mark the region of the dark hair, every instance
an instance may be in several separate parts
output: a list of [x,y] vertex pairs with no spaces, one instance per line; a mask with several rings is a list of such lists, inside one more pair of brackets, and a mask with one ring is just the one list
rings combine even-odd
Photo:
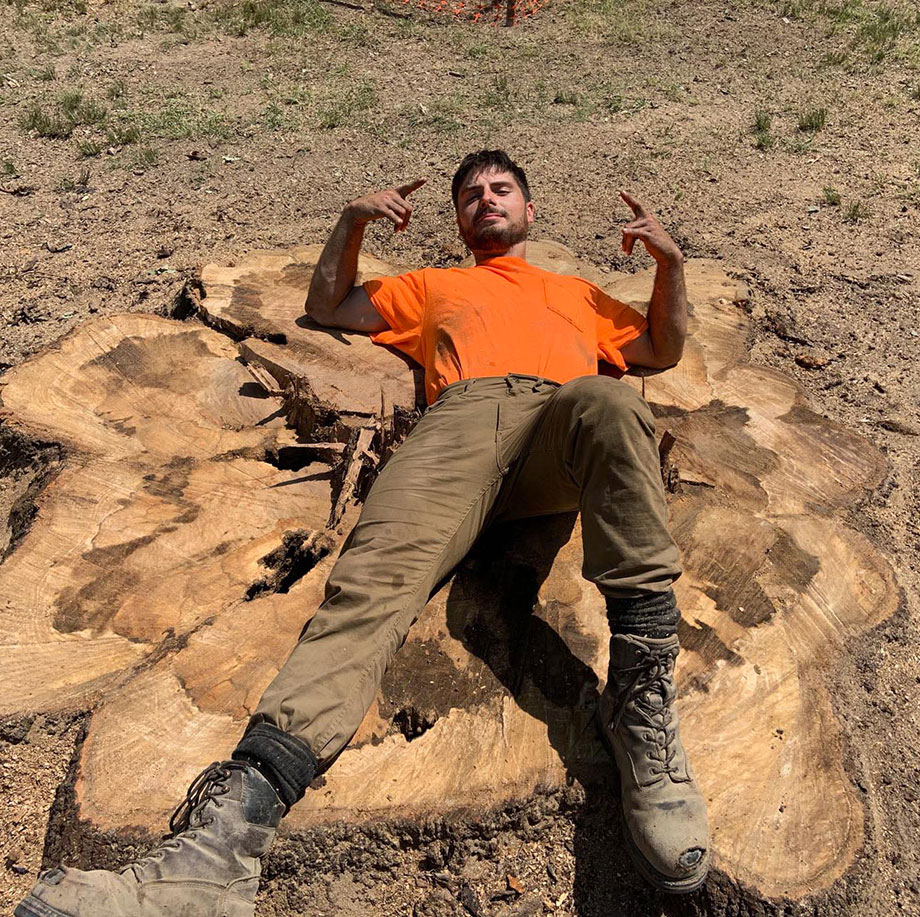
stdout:
[[531,201],[530,190],[524,170],[512,160],[504,150],[481,150],[469,154],[462,160],[453,178],[451,189],[453,202],[456,209],[460,191],[466,179],[472,174],[477,174],[484,171],[496,171],[512,173],[523,194],[525,201]]

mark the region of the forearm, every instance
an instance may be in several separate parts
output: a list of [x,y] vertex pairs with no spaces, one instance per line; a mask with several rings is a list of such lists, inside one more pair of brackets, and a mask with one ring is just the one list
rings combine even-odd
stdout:
[[357,275],[358,258],[366,224],[355,219],[347,207],[337,222],[323,250],[312,278],[304,310],[319,321],[327,320],[352,289]]
[[658,366],[662,368],[675,365],[681,358],[687,331],[687,299],[682,256],[678,253],[658,261],[653,290],[647,315],[649,336]]

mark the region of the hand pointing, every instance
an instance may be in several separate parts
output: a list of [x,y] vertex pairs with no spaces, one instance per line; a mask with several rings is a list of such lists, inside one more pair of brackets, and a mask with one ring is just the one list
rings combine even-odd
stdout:
[[633,212],[635,219],[622,228],[622,248],[627,255],[631,255],[636,239],[641,240],[652,257],[659,263],[671,261],[681,261],[683,257],[680,249],[655,216],[639,201],[628,192],[621,190],[620,195]]
[[394,232],[403,231],[407,228],[414,208],[407,200],[408,196],[426,183],[427,179],[423,178],[353,200],[345,207],[346,211],[357,224],[364,225],[377,219],[390,219],[394,224]]

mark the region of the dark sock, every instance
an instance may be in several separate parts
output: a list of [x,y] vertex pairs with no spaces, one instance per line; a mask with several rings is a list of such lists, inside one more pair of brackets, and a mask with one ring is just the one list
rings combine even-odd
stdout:
[[638,597],[622,598],[606,597],[607,615],[612,635],[625,634],[650,638],[666,638],[676,634],[680,615],[673,589],[660,593],[647,593]]
[[302,797],[318,770],[318,761],[306,744],[269,723],[261,722],[249,727],[232,754],[232,759],[246,762],[257,768],[273,786],[288,810]]

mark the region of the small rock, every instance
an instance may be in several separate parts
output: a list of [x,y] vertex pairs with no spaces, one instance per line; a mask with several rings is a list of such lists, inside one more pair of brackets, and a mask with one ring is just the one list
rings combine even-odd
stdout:
[[831,359],[823,352],[815,348],[808,348],[795,355],[794,361],[797,365],[803,368],[812,370],[825,368],[829,363]]
[[156,255],[157,259],[164,259],[169,257],[174,253],[174,249],[169,247],[163,246],[157,250]]
[[521,880],[509,873],[506,877],[506,882],[509,889],[519,894],[524,894],[525,888]]
[[465,909],[474,917],[483,917],[485,912],[482,903],[474,889],[467,882],[462,882],[459,890],[458,899]]
[[187,158],[192,161],[204,161],[208,159],[208,154],[202,151],[198,150],[192,150],[187,154]]
[[63,243],[52,241],[46,241],[43,247],[51,253],[61,253],[69,250],[74,246],[70,243]]

